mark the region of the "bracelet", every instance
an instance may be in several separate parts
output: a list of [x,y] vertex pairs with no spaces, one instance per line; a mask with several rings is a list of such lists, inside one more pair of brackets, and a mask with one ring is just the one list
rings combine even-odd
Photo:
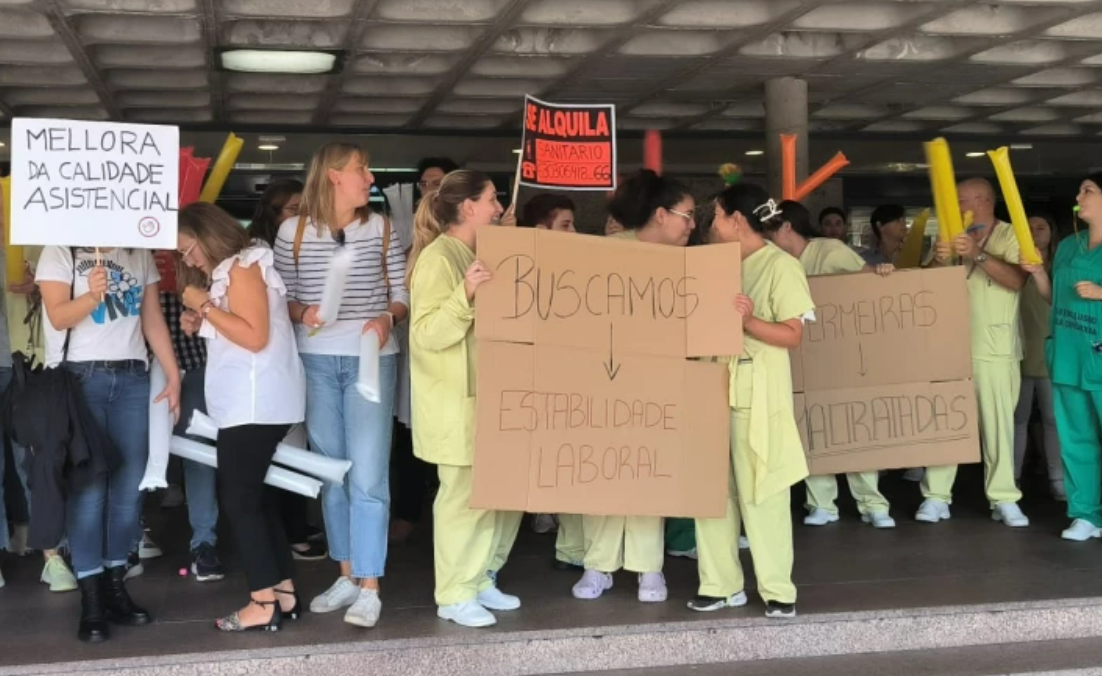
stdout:
[[309,305],[304,304],[301,311],[298,316],[296,321],[300,324],[304,324],[305,315],[309,309]]
[[394,314],[388,310],[384,310],[383,314],[389,317],[391,326],[390,328],[393,329],[397,322],[396,318]]
[[199,314],[204,318],[208,316],[210,311],[215,307],[212,301],[208,299],[200,306],[199,310]]

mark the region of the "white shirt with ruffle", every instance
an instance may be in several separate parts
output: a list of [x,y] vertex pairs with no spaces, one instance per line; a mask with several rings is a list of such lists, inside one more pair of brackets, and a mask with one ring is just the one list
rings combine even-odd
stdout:
[[235,264],[245,268],[258,264],[267,287],[269,318],[269,339],[264,349],[255,353],[235,344],[222,335],[208,322],[203,322],[199,335],[208,339],[208,357],[206,373],[205,392],[208,413],[221,429],[248,424],[295,424],[305,420],[305,376],[287,309],[286,288],[274,266],[273,251],[267,247],[253,246],[224,261],[213,271],[210,299],[215,306],[224,311],[232,311],[227,294],[230,283],[230,272]]

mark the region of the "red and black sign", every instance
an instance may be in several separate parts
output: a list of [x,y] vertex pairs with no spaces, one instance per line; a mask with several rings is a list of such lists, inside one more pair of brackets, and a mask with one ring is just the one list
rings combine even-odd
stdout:
[[615,107],[610,104],[551,104],[526,96],[524,111],[524,130],[522,139],[521,184],[532,187],[565,190],[613,190],[616,186],[616,160]]

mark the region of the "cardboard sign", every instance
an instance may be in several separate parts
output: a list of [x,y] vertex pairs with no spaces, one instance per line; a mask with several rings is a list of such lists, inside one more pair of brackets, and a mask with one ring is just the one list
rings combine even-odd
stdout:
[[729,453],[728,371],[725,364],[687,361],[688,356],[728,356],[742,352],[741,318],[731,305],[741,286],[741,258],[737,244],[686,249],[531,229],[486,228],[479,232],[478,255],[495,276],[478,291],[475,328],[479,338],[478,415],[472,507],[558,513],[707,517],[725,514]]
[[809,285],[816,304],[816,321],[805,326],[801,348],[792,354],[793,377],[797,414],[812,475],[979,462],[978,421],[972,379],[969,305],[963,267],[902,271],[885,278],[862,274],[809,277]]
[[179,132],[177,127],[45,119],[15,118],[12,122],[12,240],[14,244],[171,249],[176,247],[179,176]]
[[522,185],[539,188],[566,190],[613,190],[616,186],[616,158],[615,107],[610,104],[552,104],[527,96],[525,98],[520,177]]

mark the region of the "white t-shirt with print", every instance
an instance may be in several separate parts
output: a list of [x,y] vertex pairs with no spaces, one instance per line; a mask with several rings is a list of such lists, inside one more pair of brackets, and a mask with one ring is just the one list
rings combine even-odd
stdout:
[[[147,352],[141,326],[141,308],[146,287],[161,280],[151,251],[115,248],[106,253],[101,250],[101,259],[108,276],[108,289],[104,299],[93,312],[72,329],[67,361],[88,361],[147,360]],[[94,250],[77,249],[76,275],[69,247],[48,246],[43,249],[36,272],[36,281],[73,284],[73,295],[76,299],[88,292],[88,277],[95,266],[96,256]],[[54,329],[47,314],[43,323],[46,340],[46,366],[55,366],[61,362],[66,332]]]

